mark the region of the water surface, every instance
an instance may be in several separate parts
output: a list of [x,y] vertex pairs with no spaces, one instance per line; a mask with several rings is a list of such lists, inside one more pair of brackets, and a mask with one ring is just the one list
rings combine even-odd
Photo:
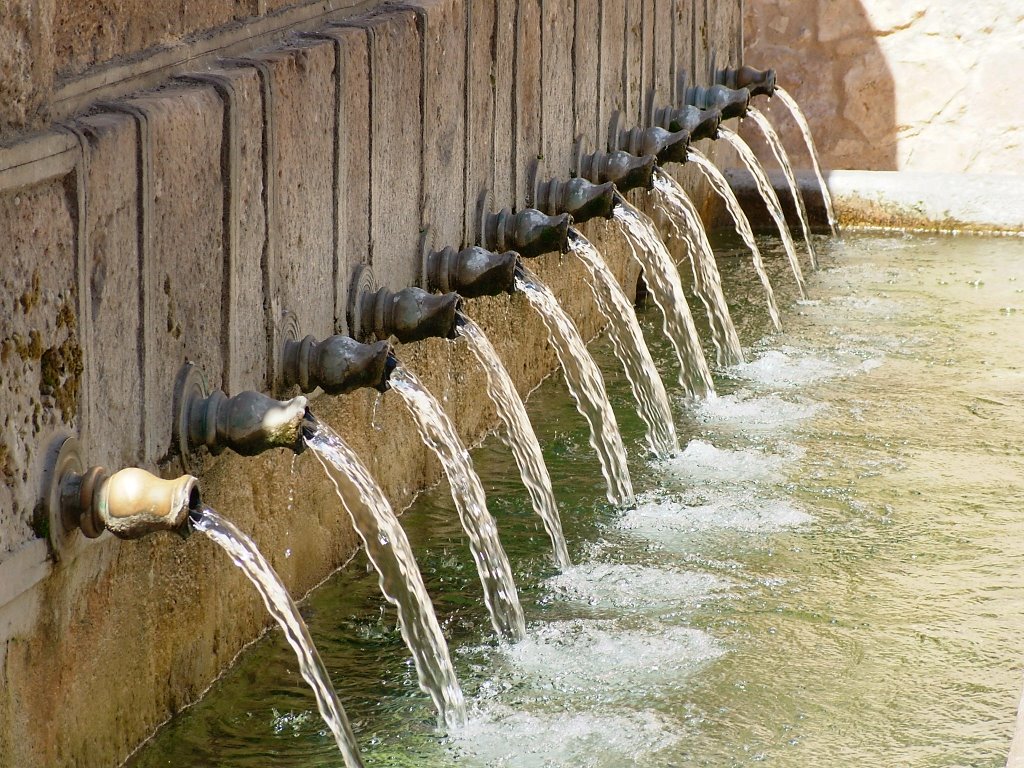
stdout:
[[[1024,457],[1024,411],[1024,243],[1014,239],[847,235],[841,242],[817,241],[822,270],[807,277],[809,300],[800,302],[776,240],[759,241],[774,283],[786,333],[769,335],[763,290],[740,240],[715,241],[723,282],[742,339],[760,338],[740,366],[715,371],[719,398],[702,404],[684,398],[674,380],[675,356],[652,309],[640,317],[652,353],[674,398],[681,453],[664,461],[650,460],[627,382],[604,341],[590,346],[603,371],[630,457],[638,503],[628,510],[613,508],[589,453],[587,431],[559,377],[550,377],[527,404],[546,457],[574,565],[562,574],[551,566],[550,545],[506,447],[490,440],[473,455],[517,580],[528,624],[527,639],[515,645],[496,644],[447,487],[427,491],[403,517],[470,704],[467,727],[441,734],[374,576],[352,566],[326,583],[302,607],[370,766],[562,768],[717,766],[1002,766],[1012,729],[1024,648]],[[341,762],[280,634],[274,631],[247,653],[201,703],[169,724],[131,766],[336,767]]]

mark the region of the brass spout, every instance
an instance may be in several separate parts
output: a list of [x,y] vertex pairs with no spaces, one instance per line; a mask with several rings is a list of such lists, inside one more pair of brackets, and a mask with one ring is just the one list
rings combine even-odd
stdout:
[[716,82],[731,88],[745,88],[750,91],[752,96],[764,95],[769,97],[773,96],[776,88],[776,71],[772,68],[760,70],[747,66],[720,70],[716,77]]
[[714,85],[706,88],[697,86],[687,89],[685,103],[703,109],[717,109],[721,111],[722,120],[745,116],[746,112],[749,107],[750,91],[744,88],[731,89],[723,85]]
[[497,213],[486,214],[483,218],[481,229],[481,245],[488,250],[497,251],[515,250],[524,258],[531,258],[550,252],[566,253],[568,246],[568,230],[572,220],[568,213],[551,216],[532,208],[525,209],[514,214],[507,208]]
[[457,252],[450,246],[438,251],[428,252],[424,258],[424,283],[428,291],[457,292],[466,299],[514,292],[514,270],[520,255],[514,251],[496,253],[477,246],[470,247]]
[[193,364],[187,363],[179,374],[175,389],[175,418],[174,425],[175,441],[183,461],[187,467],[196,451],[204,446],[215,456],[228,447],[240,455],[253,456],[279,446],[300,454],[306,447],[301,435],[302,424],[307,415],[307,400],[302,395],[286,401],[279,401],[254,391],[245,391],[229,398],[221,389],[209,394],[205,380]]
[[43,502],[51,544],[57,557],[74,530],[79,530],[88,538],[97,538],[106,530],[121,539],[136,539],[158,531],[172,531],[186,537],[190,531],[189,513],[201,505],[200,493],[197,479],[189,474],[170,480],[161,479],[140,468],[126,468],[112,474],[103,466],[84,468],[78,442],[73,438],[63,438],[53,449],[53,460],[47,470],[47,486]]
[[685,163],[690,139],[689,133],[682,131],[672,132],[658,126],[654,126],[646,129],[636,128],[619,131],[611,149],[621,149],[636,156],[654,155],[660,165],[671,163]]
[[619,150],[611,152],[598,151],[580,157],[576,171],[579,176],[595,183],[611,182],[623,193],[637,188],[652,189],[654,181],[653,174],[658,161],[654,155],[638,156]]
[[380,340],[393,336],[404,343],[433,338],[456,339],[455,315],[461,304],[461,297],[455,293],[434,295],[414,286],[397,292],[382,287],[373,293],[364,293],[357,300],[359,332],[367,337],[374,336]]
[[383,392],[389,388],[388,378],[394,367],[390,344],[386,341],[380,341],[373,344],[363,344],[347,336],[335,335],[318,342],[311,334],[299,341],[286,340],[282,357],[282,378],[285,386],[289,387],[297,384],[302,392],[310,392],[319,387],[326,393],[332,395],[347,394],[360,388],[371,387]]
[[656,110],[654,124],[671,131],[685,131],[689,133],[691,141],[695,141],[703,139],[716,139],[718,128],[722,119],[722,113],[717,109],[701,109],[691,105],[687,105],[680,108],[669,106]]
[[554,215],[568,213],[576,224],[598,217],[611,218],[614,205],[615,185],[610,182],[596,184],[584,178],[573,178],[566,180],[551,179],[538,184],[535,199],[537,208],[547,214]]

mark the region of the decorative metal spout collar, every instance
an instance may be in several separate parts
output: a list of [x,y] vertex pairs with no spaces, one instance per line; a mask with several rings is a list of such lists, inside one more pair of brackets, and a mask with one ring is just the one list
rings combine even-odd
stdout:
[[752,96],[764,95],[769,97],[773,96],[776,88],[776,71],[772,68],[760,70],[747,66],[736,68],[730,68],[719,70],[716,74],[716,82],[734,89],[745,88],[750,91]]
[[637,188],[652,189],[654,181],[654,170],[657,165],[657,159],[653,154],[638,157],[621,150],[611,152],[594,152],[581,157],[576,170],[579,176],[596,183],[612,182],[621,193]]
[[719,109],[723,119],[728,119],[745,116],[746,112],[749,107],[750,91],[744,88],[733,89],[722,85],[713,85],[709,87],[694,86],[686,90],[685,103],[703,109]]
[[428,291],[456,292],[463,297],[469,298],[515,292],[514,271],[520,255],[512,250],[501,253],[492,252],[476,245],[459,251],[449,246],[439,251],[427,251],[423,257],[423,283]]
[[210,393],[204,377],[192,363],[186,363],[177,377],[174,395],[175,420],[173,424],[174,440],[185,467],[190,467],[197,450],[205,446],[214,456],[229,448],[242,455],[253,456],[274,448],[285,448],[300,454],[306,447],[301,435],[302,424],[307,415],[307,400],[302,395],[286,401],[279,401],[255,391],[245,391],[229,398],[221,389]]
[[482,214],[480,226],[480,244],[488,250],[497,251],[515,250],[524,258],[532,258],[551,252],[565,253],[568,248],[568,231],[573,219],[568,213],[550,216],[537,209],[528,208],[513,214],[510,209],[506,208],[497,213]]
[[654,114],[653,124],[670,131],[686,131],[690,136],[691,142],[703,139],[715,139],[719,136],[717,132],[722,119],[722,112],[717,109],[703,109],[690,105],[679,107],[668,106],[657,109]]
[[50,457],[45,474],[45,489],[41,511],[54,557],[59,558],[69,545],[69,537],[78,529],[86,538],[98,538],[105,530],[122,539],[136,539],[158,531],[172,531],[186,537],[190,531],[188,514],[202,503],[197,479],[188,474],[168,481],[139,468],[128,468],[112,473],[102,466],[85,467],[79,442],[74,438],[64,436],[51,446]]
[[297,384],[301,391],[307,393],[319,388],[329,395],[347,394],[361,388],[373,388],[383,392],[389,389],[388,377],[398,363],[387,340],[371,344],[363,344],[350,337],[338,334],[319,342],[311,334],[298,341],[291,339],[285,340],[282,355],[282,381],[287,388]]
[[537,208],[547,214],[556,215],[565,213],[571,215],[573,223],[581,223],[597,217],[611,218],[614,205],[615,185],[609,181],[596,184],[585,178],[573,178],[566,180],[552,179],[536,184],[535,203]]

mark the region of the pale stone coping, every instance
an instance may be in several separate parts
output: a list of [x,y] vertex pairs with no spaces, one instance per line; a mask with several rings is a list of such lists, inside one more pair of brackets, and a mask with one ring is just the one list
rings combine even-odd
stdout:
[[1007,759],[1006,768],[1024,768],[1024,695],[1023,693],[1018,706],[1016,721]]
[[0,192],[22,188],[53,178],[57,178],[67,175],[74,167],[78,158],[78,141],[70,132],[55,130],[33,136],[6,147],[0,147]]
[[[917,228],[975,231],[1024,232],[1024,175],[994,175],[928,172],[835,170],[826,172],[826,182],[833,197],[840,220],[852,217],[852,223],[912,229]],[[753,193],[753,179],[745,169],[729,169],[726,174],[733,188],[744,195]],[[818,183],[812,171],[796,171],[798,184],[805,193],[817,194]],[[788,188],[782,172],[773,170],[768,172],[773,185],[778,191]]]

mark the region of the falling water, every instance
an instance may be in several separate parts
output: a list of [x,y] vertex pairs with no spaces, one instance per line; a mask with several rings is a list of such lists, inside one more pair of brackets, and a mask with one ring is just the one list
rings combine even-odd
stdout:
[[782,169],[790,188],[807,247],[812,268],[816,268],[817,262],[806,207],[792,168],[788,155],[778,135],[763,113],[751,106],[747,114],[758,127],[762,133]]
[[776,331],[781,331],[781,322],[773,290],[751,227],[749,221],[729,183],[721,172],[705,155],[695,148],[689,147],[687,158],[699,167],[711,186],[723,200],[735,223],[737,232],[751,251],[755,270],[765,291],[770,318]]
[[540,315],[548,332],[549,339],[558,356],[566,383],[578,410],[590,425],[590,443],[597,453],[607,485],[607,497],[612,504],[627,505],[634,503],[632,484],[626,460],[626,455],[614,413],[610,406],[601,373],[588,351],[573,322],[561,307],[550,289],[525,267],[519,267],[516,278],[516,288],[524,294]]
[[[421,689],[431,697],[442,721],[452,727],[464,724],[466,717],[465,702],[449,655],[449,651],[406,535],[383,492],[353,450],[326,425],[318,422],[306,434],[306,443],[323,466],[365,547],[367,555],[377,572],[381,591],[396,608],[402,637],[412,653]],[[349,504],[332,468],[355,488],[360,503]]]
[[687,244],[696,290],[707,310],[716,352],[716,359],[719,365],[735,365],[743,362],[742,350],[722,288],[721,280],[714,254],[699,214],[686,193],[676,180],[661,168],[655,168],[654,185],[656,203],[673,227],[677,236]]
[[590,274],[590,285],[599,309],[608,322],[608,335],[616,355],[621,362],[638,406],[638,413],[646,424],[648,445],[656,456],[666,457],[679,449],[672,414],[664,385],[651,356],[632,305],[596,248],[582,235],[575,230],[570,230],[570,249],[586,266]]
[[313,690],[321,716],[331,731],[348,768],[362,768],[363,764],[351,725],[332,685],[327,671],[311,639],[306,625],[283,583],[250,538],[232,524],[207,507],[202,507],[191,515],[194,528],[206,535],[225,550],[258,591],[268,611],[280,626],[297,657],[302,677]]
[[509,444],[535,511],[539,516],[551,540],[556,564],[563,570],[571,565],[549,474],[543,458],[542,451],[524,405],[506,369],[486,335],[472,319],[460,312],[458,334],[467,339],[471,350],[485,372],[487,379],[488,393],[509,436]]
[[623,231],[634,257],[641,266],[652,296],[662,312],[664,332],[675,350],[680,364],[679,382],[689,396],[700,397],[714,394],[714,387],[709,367],[703,353],[692,316],[688,307],[678,272],[652,220],[620,197],[612,212]]
[[832,199],[823,175],[810,127],[803,112],[794,98],[782,87],[776,86],[775,93],[787,108],[801,131],[811,159],[812,165],[818,181],[828,220],[833,236],[839,236],[838,224],[833,205]]
[[459,437],[453,424],[437,400],[410,370],[399,364],[390,376],[391,386],[402,398],[414,419],[423,442],[435,452],[449,479],[451,494],[469,542],[483,588],[483,597],[493,625],[499,636],[511,641],[518,641],[525,636],[525,622],[510,564],[498,537],[497,526],[486,505],[485,493],[468,452]]
[[723,138],[736,150],[745,166],[751,174],[770,214],[776,223],[802,299],[806,297],[804,280],[793,240],[784,216],[781,204],[763,168],[746,142],[735,133],[727,128],[719,126],[719,136]]

